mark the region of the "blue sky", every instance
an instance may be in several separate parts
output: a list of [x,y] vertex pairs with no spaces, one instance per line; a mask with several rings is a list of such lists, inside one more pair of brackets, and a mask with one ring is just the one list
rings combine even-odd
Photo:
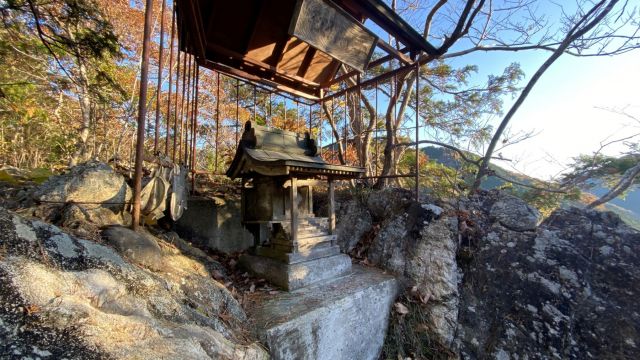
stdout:
[[[598,149],[601,142],[618,138],[640,131],[638,124],[634,124],[627,118],[599,108],[626,108],[629,113],[640,116],[640,50],[621,55],[600,57],[575,57],[566,55],[562,57],[545,73],[522,106],[511,121],[512,132],[533,131],[538,135],[523,142],[504,149],[503,156],[517,160],[514,164],[504,162],[499,164],[508,168],[514,167],[528,175],[544,178],[553,176],[564,169],[572,158],[580,154],[590,153]],[[495,54],[480,54],[475,56],[481,72],[495,72],[514,61],[519,61],[526,75],[526,82],[548,55],[547,53],[533,53],[523,54],[497,53]],[[608,154],[617,155],[622,150],[622,146],[611,146],[604,151]],[[509,98],[504,105],[509,106],[512,102]]]
[[[640,131],[640,124],[629,126],[632,122],[624,117],[598,108],[625,108],[631,114],[640,117],[640,49],[623,55],[596,57],[578,57],[564,55],[551,66],[539,81],[509,124],[513,133],[533,131],[537,136],[502,150],[503,156],[516,161],[497,163],[506,168],[516,170],[531,176],[547,179],[563,171],[575,156],[592,152],[599,148],[601,142],[618,138]],[[489,74],[501,74],[506,66],[517,61],[526,75],[521,83],[522,87],[551,53],[543,51],[525,51],[521,52],[478,52],[452,59],[451,63],[457,66],[476,64],[480,68],[475,80],[479,83],[485,82]],[[552,31],[559,30],[560,8],[561,4],[568,13],[575,10],[575,1],[548,2],[540,1],[537,10],[548,20],[547,27]],[[401,14],[420,32],[426,9],[422,9],[417,12]],[[619,145],[608,147],[604,152],[611,155],[618,155],[623,148]],[[508,110],[514,99],[505,98],[504,112]],[[497,126],[502,117],[496,116],[491,123]],[[439,39],[429,39],[434,45],[439,46]],[[440,29],[442,33],[448,33],[451,29]],[[435,34],[440,30],[436,27],[431,32]],[[464,44],[457,50],[465,48]]]

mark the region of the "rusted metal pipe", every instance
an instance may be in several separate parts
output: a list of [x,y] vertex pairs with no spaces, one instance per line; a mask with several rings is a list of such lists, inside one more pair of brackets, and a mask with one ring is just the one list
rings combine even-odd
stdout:
[[[219,131],[220,127],[219,125],[220,103],[220,74],[221,73],[217,72],[216,85],[216,116],[215,123],[216,127],[215,146],[214,169],[214,173],[218,175],[218,162],[219,140]],[[254,105],[254,112],[255,110],[255,103]]]
[[239,92],[240,80],[236,78],[236,113],[235,134],[235,142],[236,146],[238,145],[239,129],[240,120],[239,117],[239,98],[240,94]]
[[175,104],[173,134],[172,162],[176,163],[176,155],[177,141],[178,127],[177,125],[180,108],[178,106],[178,96],[180,81],[180,74],[181,68],[180,57],[181,53],[179,44],[178,43],[177,64],[176,81]]
[[193,121],[192,138],[191,158],[192,178],[192,192],[195,193],[196,176],[197,164],[196,150],[197,134],[198,117],[199,91],[199,66],[196,69],[196,82],[195,101],[195,105]]
[[161,91],[163,68],[164,35],[164,18],[165,12],[166,0],[163,0],[161,8],[160,25],[159,57],[158,68],[157,88],[156,101],[155,125],[154,138],[154,154],[158,153],[157,152],[158,142],[159,138],[160,118]]
[[169,144],[171,109],[171,99],[173,86],[172,82],[173,56],[174,45],[175,23],[175,6],[172,13],[171,25],[172,23],[170,46],[169,74],[168,85],[169,85],[167,103],[167,111],[165,119],[165,132],[166,130],[165,139],[165,156],[168,156],[169,152]]
[[149,53],[151,30],[153,0],[146,0],[142,56],[140,82],[140,87],[137,124],[138,122],[134,175],[133,203],[132,216],[132,222],[131,226],[133,230],[137,230],[140,220],[140,214],[141,190],[144,150],[145,121],[147,109],[146,105],[148,84]]
[[415,154],[415,194],[416,202],[419,202],[420,197],[419,192],[419,90],[420,68],[420,64],[416,62],[416,74],[415,103],[415,139],[416,143]]
[[193,64],[192,60],[193,56],[189,55],[188,65],[187,84],[187,91],[186,95],[185,108],[182,119],[182,132],[181,141],[179,147],[181,153],[184,146],[184,153],[180,156],[182,156],[182,164],[186,166],[188,161],[186,152],[187,150],[188,123],[190,115],[190,110],[191,92],[193,71],[192,64]]

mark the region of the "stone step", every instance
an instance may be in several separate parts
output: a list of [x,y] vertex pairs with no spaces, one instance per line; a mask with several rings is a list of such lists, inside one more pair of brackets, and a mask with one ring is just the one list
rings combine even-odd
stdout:
[[[391,276],[373,268],[355,265],[352,272],[344,276],[325,281],[315,283],[308,287],[267,297],[259,297],[263,302],[257,302],[246,311],[254,324],[260,340],[268,346],[271,356],[275,359],[305,359],[328,360],[379,359],[388,325],[390,311],[398,292],[398,282]],[[334,262],[321,266],[335,266]]]
[[328,223],[328,218],[305,218],[299,220],[299,225],[307,224],[314,225],[327,225]]
[[[307,286],[311,284],[345,275],[349,273],[351,269],[351,260],[348,255],[340,254],[338,249],[338,253],[333,255],[325,256],[313,259],[304,258],[304,252],[299,252],[291,255],[300,257],[301,261],[291,262],[282,262],[269,257],[245,255],[241,256],[239,264],[259,276],[267,279],[273,283],[289,291]],[[332,247],[327,250],[335,251]]]
[[298,244],[299,246],[304,245],[314,244],[318,243],[335,241],[337,237],[336,235],[329,235],[325,234],[325,235],[316,236],[304,238],[299,238],[298,240]]
[[340,250],[339,246],[335,245],[326,246],[312,249],[307,249],[293,253],[290,251],[293,250],[289,247],[273,244],[272,246],[262,246],[255,249],[254,254],[259,256],[268,257],[287,264],[294,264],[304,262],[329,256],[332,256],[340,254]]
[[315,237],[321,236],[325,236],[329,235],[327,231],[320,230],[316,229],[317,230],[299,231],[298,232],[298,240]]

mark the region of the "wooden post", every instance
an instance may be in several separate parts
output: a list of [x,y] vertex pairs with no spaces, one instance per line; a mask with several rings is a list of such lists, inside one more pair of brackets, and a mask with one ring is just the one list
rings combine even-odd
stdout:
[[328,182],[329,188],[329,209],[328,220],[329,234],[332,235],[335,233],[335,198],[334,200],[335,187],[334,182],[332,178],[329,178]]
[[291,178],[290,195],[290,204],[291,226],[291,240],[293,249],[292,250],[294,253],[298,251],[298,218],[297,195],[297,180],[296,176]]
[[137,123],[138,122],[136,151],[135,156],[134,184],[133,195],[132,223],[131,226],[133,230],[137,230],[140,219],[141,186],[144,151],[145,121],[147,109],[146,105],[148,84],[149,53],[151,29],[152,13],[153,0],[146,0],[144,29],[143,34],[143,44],[141,68],[140,89]]
[[309,217],[313,217],[314,216],[313,209],[313,186],[309,185],[308,188],[308,215]]

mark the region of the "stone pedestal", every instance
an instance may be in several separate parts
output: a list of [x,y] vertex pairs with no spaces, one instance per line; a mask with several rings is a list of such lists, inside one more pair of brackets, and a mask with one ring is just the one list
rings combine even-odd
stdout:
[[[334,249],[333,254],[329,256],[317,258],[310,260],[294,261],[296,260],[284,262],[268,257],[263,256],[243,255],[240,259],[240,265],[257,275],[266,279],[288,291],[298,289],[325,280],[349,274],[351,271],[351,260],[349,256],[343,254],[339,254],[339,249]],[[298,254],[302,257],[303,253],[286,254],[287,255],[294,256]]]
[[353,266],[352,272],[345,276],[322,282],[290,292],[279,294],[272,298],[251,308],[249,316],[256,322],[259,339],[269,347],[271,354],[275,359],[352,360],[378,359],[388,324],[390,309],[397,294],[397,281],[391,276],[383,273],[377,269]]

